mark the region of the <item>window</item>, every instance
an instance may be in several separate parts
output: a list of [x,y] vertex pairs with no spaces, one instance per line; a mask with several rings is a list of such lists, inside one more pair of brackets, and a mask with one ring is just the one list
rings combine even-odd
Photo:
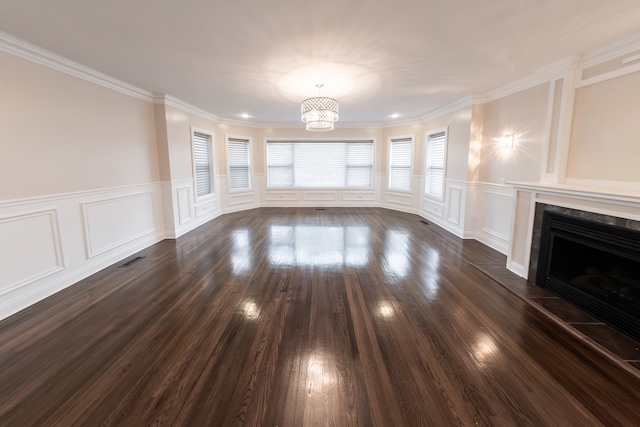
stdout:
[[271,141],[267,143],[267,171],[268,187],[373,187],[373,141],[316,141],[312,142],[292,141],[284,141],[280,142]]
[[413,145],[413,137],[399,138],[391,139],[389,161],[389,189],[402,190],[409,191],[411,187],[411,173]]
[[250,172],[249,149],[249,139],[233,138],[228,137],[227,140],[228,171],[229,187],[231,190],[246,189],[250,189]]
[[442,200],[444,193],[445,165],[446,165],[446,129],[435,133],[427,134],[427,148],[425,194],[436,197]]
[[196,199],[209,195],[213,193],[213,174],[212,153],[211,136],[200,132],[194,131],[192,137],[193,161],[194,167]]

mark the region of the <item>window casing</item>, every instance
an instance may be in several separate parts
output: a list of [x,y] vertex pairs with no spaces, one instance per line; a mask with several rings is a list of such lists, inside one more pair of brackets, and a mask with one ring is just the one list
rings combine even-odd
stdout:
[[404,137],[402,138],[393,138],[390,140],[389,157],[389,177],[388,188],[391,190],[411,191],[411,187],[413,152],[413,137]]
[[373,187],[373,141],[267,141],[267,187],[272,188],[303,187],[324,187],[339,188],[348,187],[369,188]]
[[250,140],[246,138],[227,137],[227,152],[228,176],[229,186],[230,190],[246,190],[251,188],[250,171]]
[[196,201],[210,196],[214,193],[213,178],[214,173],[213,168],[212,143],[212,136],[198,131],[192,131],[192,147],[194,174],[195,194]]
[[425,183],[425,194],[432,197],[442,200],[444,196],[444,188],[446,172],[447,133],[446,129],[427,134],[427,149]]

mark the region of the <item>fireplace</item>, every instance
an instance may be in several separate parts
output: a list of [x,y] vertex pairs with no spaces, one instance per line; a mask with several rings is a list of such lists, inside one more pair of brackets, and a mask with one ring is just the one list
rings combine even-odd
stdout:
[[536,284],[581,307],[596,317],[637,339],[640,340],[640,233],[637,222],[613,217],[604,218],[608,223],[603,222],[603,216],[570,209],[549,209],[542,205],[538,211],[543,219],[539,225],[539,247],[535,272]]

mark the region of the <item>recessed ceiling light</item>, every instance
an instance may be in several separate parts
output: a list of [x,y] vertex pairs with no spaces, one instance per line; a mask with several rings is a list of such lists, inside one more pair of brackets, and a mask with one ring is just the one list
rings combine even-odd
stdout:
[[251,118],[251,115],[247,113],[242,113],[241,112],[240,117],[244,119],[248,119]]
[[395,119],[400,117],[401,115],[398,113],[394,113],[390,115],[390,118]]

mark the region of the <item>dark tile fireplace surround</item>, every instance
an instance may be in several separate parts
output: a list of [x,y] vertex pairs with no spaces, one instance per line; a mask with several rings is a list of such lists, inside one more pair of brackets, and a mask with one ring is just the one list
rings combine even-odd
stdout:
[[640,221],[626,219],[551,205],[536,203],[529,276],[538,285],[574,304],[637,340],[640,340]]

